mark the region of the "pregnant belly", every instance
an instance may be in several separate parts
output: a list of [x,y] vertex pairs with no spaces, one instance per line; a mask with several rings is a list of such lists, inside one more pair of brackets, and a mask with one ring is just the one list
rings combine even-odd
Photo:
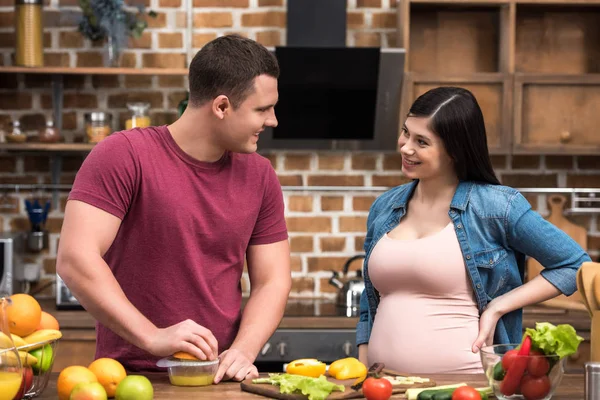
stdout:
[[479,320],[477,308],[471,304],[449,304],[449,300],[424,297],[415,298],[412,294],[409,299],[398,295],[391,295],[381,299],[378,309],[369,342],[368,363],[383,362],[389,368],[408,373],[477,373],[483,372],[479,355],[472,353],[471,349],[479,330]]

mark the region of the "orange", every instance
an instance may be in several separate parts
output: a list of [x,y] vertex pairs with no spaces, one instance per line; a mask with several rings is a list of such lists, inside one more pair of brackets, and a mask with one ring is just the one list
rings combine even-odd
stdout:
[[174,359],[175,358],[185,360],[191,360],[195,361],[199,360],[198,358],[186,352],[180,351],[173,354]]
[[8,320],[10,333],[14,334],[18,336],[24,337],[34,332],[40,323],[42,311],[39,302],[31,296],[27,294],[17,294],[10,296],[12,303],[7,310]]
[[94,361],[89,365],[88,369],[94,373],[97,378],[99,383],[104,387],[109,398],[115,396],[116,390],[118,385],[127,375],[125,370],[121,363],[116,360],[109,358],[101,358]]
[[44,311],[42,311],[41,316],[41,320],[36,330],[47,329],[61,330],[60,329],[59,324],[55,317],[48,313]]
[[95,374],[87,368],[82,366],[69,366],[61,371],[58,377],[57,384],[57,389],[59,400],[68,400],[73,389],[78,383],[84,383],[97,382],[98,380]]

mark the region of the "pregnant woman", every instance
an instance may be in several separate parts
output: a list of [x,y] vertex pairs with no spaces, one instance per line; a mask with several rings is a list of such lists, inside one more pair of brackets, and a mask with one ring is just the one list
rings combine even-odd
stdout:
[[[362,295],[360,319],[356,329],[360,360],[367,365],[380,361],[390,368],[411,373],[474,373],[483,372],[478,352],[482,345],[520,343],[522,334],[522,308],[563,294],[570,295],[576,290],[576,271],[589,257],[581,247],[562,231],[543,219],[517,190],[501,185],[494,173],[488,153],[484,119],[480,108],[472,93],[462,88],[440,87],[423,94],[413,104],[403,126],[398,144],[402,159],[402,171],[412,182],[389,190],[375,201],[368,216],[364,267],[365,289]],[[540,275],[523,285],[525,256],[532,256],[545,267]]]

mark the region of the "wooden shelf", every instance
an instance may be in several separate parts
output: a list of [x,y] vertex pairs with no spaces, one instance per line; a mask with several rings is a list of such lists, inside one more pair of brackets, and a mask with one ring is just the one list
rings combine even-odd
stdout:
[[0,150],[5,151],[26,152],[33,151],[62,152],[87,152],[91,151],[95,144],[91,143],[33,143],[0,143]]
[[476,73],[456,75],[437,74],[433,73],[411,72],[406,72],[405,74],[406,78],[414,82],[425,83],[433,83],[437,82],[442,83],[497,83],[502,82],[509,77],[509,74],[497,72],[487,73]]
[[188,74],[188,69],[184,68],[107,68],[99,67],[81,68],[59,67],[17,67],[10,66],[6,67],[0,67],[0,73],[19,73],[32,74],[75,75],[168,75],[175,76]]
[[510,3],[519,4],[556,5],[566,5],[567,1],[568,1],[568,6],[575,5],[600,5],[600,0],[523,0],[410,0],[410,3],[415,4],[433,4],[438,5],[449,4],[457,6],[482,6],[491,5],[489,6],[512,4]]
[[494,6],[508,4],[515,0],[411,0],[410,3],[413,4],[429,4],[442,5],[444,4],[456,6]]
[[571,6],[592,5],[600,5],[600,0],[567,0],[569,1],[561,0],[511,0],[517,4],[545,5],[558,5],[567,7]]
[[595,85],[600,84],[600,74],[553,74],[531,73],[515,73],[515,83],[530,83],[564,84],[572,85],[573,84],[593,84]]

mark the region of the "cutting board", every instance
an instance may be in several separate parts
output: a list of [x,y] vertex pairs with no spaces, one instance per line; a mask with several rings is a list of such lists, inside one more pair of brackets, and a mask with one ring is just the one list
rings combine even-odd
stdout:
[[[587,251],[587,230],[583,227],[575,224],[568,220],[564,215],[564,207],[567,201],[566,197],[562,195],[551,195],[548,199],[548,205],[550,209],[550,214],[546,219],[557,227],[562,230],[579,244],[583,249]],[[559,296],[541,303],[547,306],[559,308],[572,309],[587,311],[586,307],[579,292],[575,292],[574,294],[568,297],[564,295]],[[541,264],[532,258],[528,258],[527,265],[527,275],[529,280],[540,274],[543,268]]]
[[[284,394],[280,393],[279,387],[271,384],[256,384],[252,383],[252,379],[247,379],[241,383],[241,389],[244,391],[264,396],[272,399],[293,400],[306,400],[308,397],[301,394]],[[346,380],[338,380],[328,377],[329,381],[336,384],[340,384],[345,386],[345,392],[332,392],[327,398],[328,400],[345,399],[357,399],[364,398],[362,391],[355,391],[351,387],[356,379]],[[408,385],[393,385],[393,394],[405,393],[408,388],[420,388],[437,386],[432,379],[430,382]],[[384,369],[381,375],[398,376],[408,376],[408,375],[396,373],[390,370]],[[261,377],[267,377],[267,374],[261,374]],[[427,378],[425,375],[420,377]]]

